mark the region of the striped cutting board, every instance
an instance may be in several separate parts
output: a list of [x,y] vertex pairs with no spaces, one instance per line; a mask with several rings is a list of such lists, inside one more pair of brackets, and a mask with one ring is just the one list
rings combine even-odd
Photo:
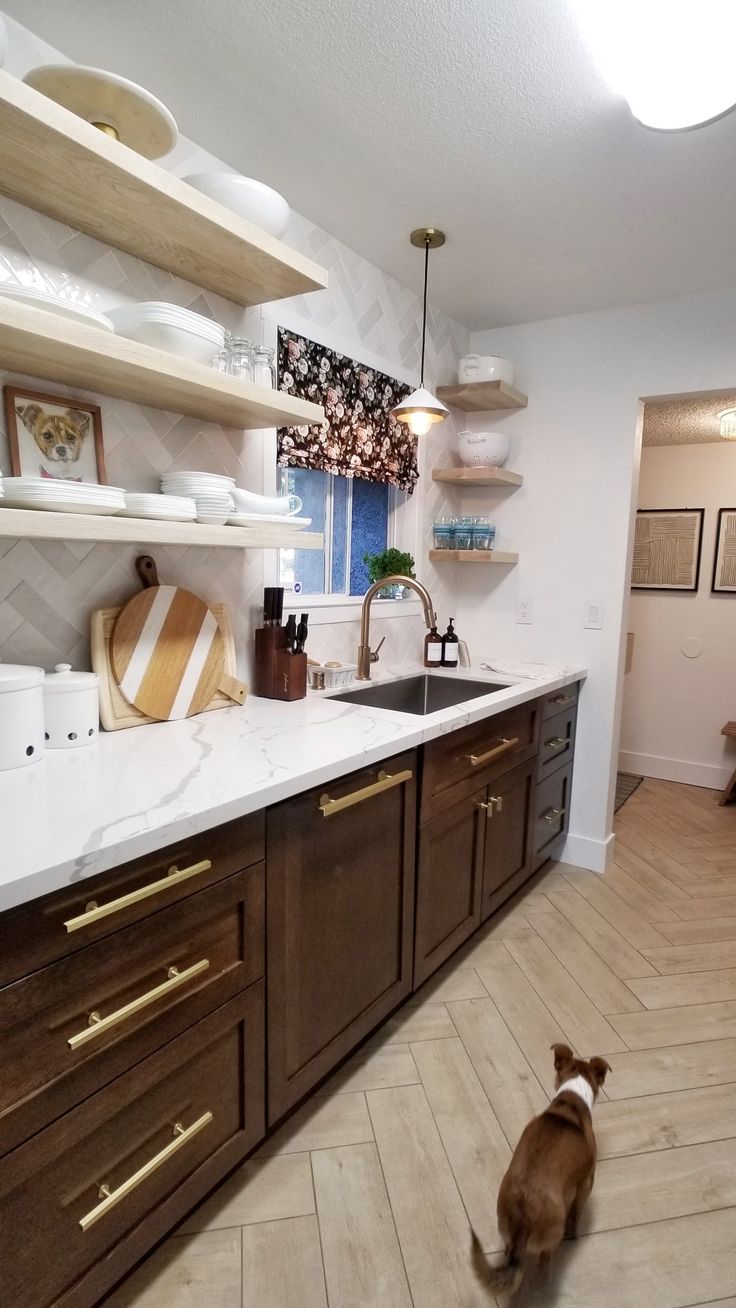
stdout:
[[181,587],[161,585],[144,590],[126,604],[115,621],[110,650],[113,670],[124,697],[144,714],[159,720],[177,720],[200,712],[208,705],[224,678],[225,649],[223,637],[215,615],[205,602]]

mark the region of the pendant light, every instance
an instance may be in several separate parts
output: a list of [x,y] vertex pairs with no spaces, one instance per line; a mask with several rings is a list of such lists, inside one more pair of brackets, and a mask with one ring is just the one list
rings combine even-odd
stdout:
[[429,251],[442,246],[446,239],[445,234],[437,229],[429,227],[414,230],[409,238],[413,246],[425,249],[420,382],[419,388],[407,397],[391,411],[398,420],[406,423],[413,434],[418,436],[426,434],[434,423],[442,422],[448,415],[449,409],[424,386],[424,372],[426,336],[428,273]]

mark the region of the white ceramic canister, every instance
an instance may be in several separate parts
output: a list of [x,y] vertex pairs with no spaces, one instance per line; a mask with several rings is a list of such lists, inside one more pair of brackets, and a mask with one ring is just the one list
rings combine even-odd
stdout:
[[99,676],[94,673],[73,671],[70,664],[57,664],[53,673],[46,673],[43,685],[46,743],[49,749],[74,748],[90,745],[97,739],[99,728]]
[[43,669],[35,667],[0,663],[0,771],[24,766],[39,760],[44,756],[44,738]]
[[464,356],[460,361],[458,367],[458,379],[460,384],[487,381],[501,381],[512,386],[514,378],[514,369],[511,362],[499,356],[482,356],[475,354]]
[[468,467],[477,466],[503,466],[508,456],[510,448],[510,437],[500,432],[484,432],[462,431],[457,434],[459,455],[463,465]]

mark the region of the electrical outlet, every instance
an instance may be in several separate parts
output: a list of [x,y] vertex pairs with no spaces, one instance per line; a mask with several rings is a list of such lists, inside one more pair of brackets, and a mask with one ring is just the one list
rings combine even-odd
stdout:
[[599,601],[592,601],[590,600],[585,602],[584,615],[584,628],[589,629],[602,629],[603,625],[603,604]]
[[528,599],[519,599],[517,602],[517,624],[528,625],[533,625],[533,610],[532,601]]

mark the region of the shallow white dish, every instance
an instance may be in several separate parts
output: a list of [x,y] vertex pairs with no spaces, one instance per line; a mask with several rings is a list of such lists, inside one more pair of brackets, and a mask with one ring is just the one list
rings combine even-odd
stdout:
[[234,173],[214,171],[187,175],[182,180],[209,197],[261,229],[278,238],[284,234],[290,218],[290,209],[286,200],[276,191],[259,181]]
[[267,496],[248,491],[238,487],[233,488],[232,497],[237,509],[243,513],[286,516],[298,514],[302,507],[302,501],[300,497],[294,494],[282,496]]
[[311,525],[312,518],[285,517],[281,515],[272,515],[241,513],[233,513],[227,518],[227,522],[232,525],[257,528],[266,525],[277,526],[280,530],[297,532]]
[[126,493],[125,499],[126,505],[123,515],[128,516],[177,521],[193,521],[197,512],[194,500],[187,497],[164,496],[158,493]]
[[5,493],[32,495],[41,494],[45,496],[51,493],[78,498],[111,498],[124,500],[125,492],[122,488],[68,479],[44,478],[27,476],[5,477],[3,482]]
[[227,522],[227,516],[222,514],[206,512],[202,513],[197,512],[196,522],[203,525],[225,525]]
[[[154,303],[147,305],[127,305],[111,310],[109,315],[117,334],[154,348],[174,354],[193,362],[206,363],[224,347],[224,328],[199,315],[167,305],[158,306]],[[177,313],[169,312],[173,308]]]
[[96,515],[110,515],[120,513],[125,503],[118,503],[107,500],[103,501],[63,499],[55,499],[50,496],[46,498],[40,497],[29,498],[19,495],[6,496],[3,500],[3,506],[10,508],[35,509],[40,511],[61,512]]
[[191,471],[178,471],[162,475],[161,479],[162,485],[189,484],[198,484],[202,490],[209,489],[225,490],[229,493],[231,489],[235,484],[235,479],[225,475]]
[[193,522],[196,517],[196,511],[184,513],[180,511],[165,512],[161,510],[152,510],[132,508],[127,508],[119,512],[119,516],[132,518],[163,521],[182,522]]
[[23,79],[27,84],[90,123],[109,126],[122,143],[149,159],[159,158],[171,151],[178,139],[178,128],[174,117],[160,100],[144,88],[122,76],[92,67],[70,64],[48,64],[32,69]]
[[95,310],[46,292],[13,284],[2,284],[0,288],[0,297],[16,302],[30,305],[75,321],[82,322],[108,332],[114,332],[113,324],[109,317]]

